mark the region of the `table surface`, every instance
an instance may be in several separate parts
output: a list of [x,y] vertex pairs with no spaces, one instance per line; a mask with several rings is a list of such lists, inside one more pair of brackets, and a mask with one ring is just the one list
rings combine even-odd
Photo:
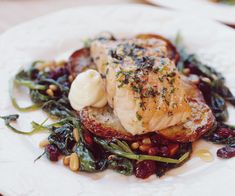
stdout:
[[23,22],[34,18],[40,16],[56,11],[68,8],[87,5],[102,5],[107,4],[105,5],[112,4],[128,4],[132,3],[147,4],[144,0],[0,0],[0,33],[1,33],[5,31],[11,27]]

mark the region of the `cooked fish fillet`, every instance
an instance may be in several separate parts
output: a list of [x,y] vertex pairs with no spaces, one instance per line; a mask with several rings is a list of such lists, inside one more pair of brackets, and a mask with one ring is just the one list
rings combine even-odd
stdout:
[[[195,85],[191,84],[188,80],[184,79],[184,87],[188,97],[190,106],[192,107],[192,111],[190,116],[186,122],[181,124],[176,125],[156,132],[164,137],[174,141],[183,142],[191,142],[197,140],[198,138],[209,130],[210,130],[214,123],[215,119],[212,112],[205,102],[201,93]],[[85,127],[96,135],[104,138],[111,139],[116,138],[135,141],[140,139],[146,137],[146,134],[142,135],[133,135],[126,131],[124,127],[121,124],[118,118],[114,114],[112,109],[108,106],[102,108],[98,108],[88,107],[83,109],[80,113],[81,121]]]
[[109,104],[113,109],[121,124],[127,131],[133,135],[138,135],[159,130],[185,122],[191,114],[191,108],[188,102],[183,85],[182,79],[175,66],[174,61],[168,58],[168,52],[167,43],[164,41],[156,38],[144,39],[136,39],[132,39],[115,41],[111,40],[98,40],[93,42],[91,46],[91,54],[97,66],[100,73],[106,77],[106,90]]

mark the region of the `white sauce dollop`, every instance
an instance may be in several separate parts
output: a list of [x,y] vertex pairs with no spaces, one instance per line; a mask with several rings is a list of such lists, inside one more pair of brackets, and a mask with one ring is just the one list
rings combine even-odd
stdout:
[[98,107],[99,108],[105,106],[107,103],[107,99],[105,91],[104,81],[103,81],[99,72],[90,69],[77,75],[77,76],[73,82],[72,82],[68,98],[72,107],[76,110],[80,110],[88,106]]

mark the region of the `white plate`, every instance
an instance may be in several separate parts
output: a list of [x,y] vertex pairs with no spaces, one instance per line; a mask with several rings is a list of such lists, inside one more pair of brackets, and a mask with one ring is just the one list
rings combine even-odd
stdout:
[[[112,6],[76,8],[63,11],[34,20],[11,29],[0,37],[0,85],[0,110],[1,115],[9,114],[17,112],[10,103],[7,90],[9,78],[14,75],[20,67],[38,59],[57,59],[80,47],[83,40],[102,31],[110,31],[119,36],[130,36],[140,33],[157,33],[173,39],[177,32],[181,32],[188,51],[195,52],[204,61],[215,67],[226,76],[229,85],[235,93],[234,75],[235,71],[235,32],[229,28],[208,20],[145,6],[131,5],[133,6]],[[235,159],[225,160],[219,160],[216,156],[217,146],[200,140],[193,149],[207,148],[214,154],[214,161],[209,163],[205,162],[194,156],[183,166],[170,172],[160,179],[153,176],[146,180],[140,180],[133,176],[129,177],[123,176],[111,171],[96,174],[74,173],[70,171],[59,162],[54,164],[48,161],[45,157],[35,163],[32,161],[43,151],[38,146],[39,141],[46,137],[47,133],[30,136],[18,135],[7,130],[1,120],[0,125],[0,192],[6,195],[110,195],[181,195],[220,195],[225,194],[232,195],[234,186],[235,172]],[[22,113],[18,123],[20,127],[26,129],[32,120],[40,122],[45,119],[45,114],[39,111],[30,113]],[[231,117],[234,117],[234,111],[232,110]]]
[[211,2],[208,0],[146,0],[149,2],[153,4],[178,10],[190,12],[189,13],[199,14],[197,15],[217,20],[226,23],[226,24],[235,25],[235,5],[230,5],[219,3],[215,3]]

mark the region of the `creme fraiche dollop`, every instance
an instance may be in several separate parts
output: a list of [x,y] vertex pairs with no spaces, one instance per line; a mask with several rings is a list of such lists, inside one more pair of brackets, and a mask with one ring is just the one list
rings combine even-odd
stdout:
[[80,110],[88,106],[98,107],[102,107],[106,105],[107,104],[107,100],[105,90],[104,82],[101,77],[101,75],[97,71],[90,69],[88,70],[77,75],[77,76],[73,82],[72,82],[68,97],[71,105],[73,109],[78,110]]

